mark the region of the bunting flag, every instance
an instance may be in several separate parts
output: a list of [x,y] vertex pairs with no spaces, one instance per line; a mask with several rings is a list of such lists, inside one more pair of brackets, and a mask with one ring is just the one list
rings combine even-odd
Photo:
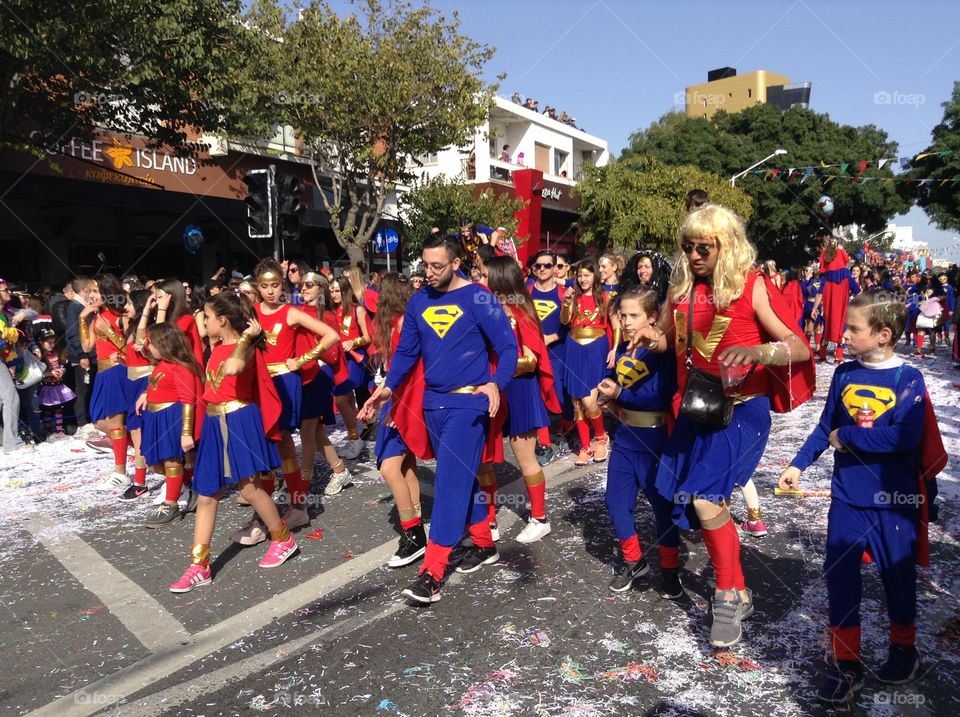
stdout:
[[[901,171],[907,170],[918,162],[930,157],[936,157],[943,159],[959,152],[958,150],[943,150],[932,152],[923,152],[913,157],[907,156],[882,158],[875,160],[860,160],[856,162],[845,162],[829,163],[820,159],[819,166],[791,167],[787,170],[776,168],[767,168],[751,171],[755,175],[762,175],[771,181],[778,179],[790,180],[796,175],[800,176],[801,184],[815,174],[818,178],[831,176],[838,177],[846,175],[851,166],[856,167],[856,173],[850,172],[854,179],[861,178],[865,171],[875,163],[878,170],[882,170],[886,166],[899,166]],[[829,175],[821,171],[827,169],[839,169],[838,175]],[[862,181],[870,181],[867,177]]]
[[[896,184],[923,185],[937,182],[941,188],[948,184],[955,186],[960,183],[960,176],[952,178],[941,179],[935,178],[921,178],[898,176],[883,177],[873,176],[863,176],[859,173],[853,176],[846,174],[828,174],[815,167],[805,167],[799,183],[802,184],[812,176],[826,184],[834,181],[859,183],[864,184],[872,182],[888,182]],[[768,169],[752,170],[750,174],[763,177],[765,181],[781,181],[794,182],[793,178],[800,175],[799,170],[794,168],[787,172],[782,172],[777,169]]]

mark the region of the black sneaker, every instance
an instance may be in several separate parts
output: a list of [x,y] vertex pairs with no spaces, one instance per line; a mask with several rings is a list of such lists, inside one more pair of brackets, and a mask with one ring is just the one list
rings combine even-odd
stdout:
[[456,568],[456,571],[460,573],[472,573],[478,570],[484,565],[496,563],[500,557],[496,547],[484,548],[479,548],[475,546],[468,549],[467,553]]
[[637,562],[626,561],[617,571],[608,586],[609,590],[617,593],[627,591],[631,586],[635,579],[649,573],[649,566],[643,556]]
[[542,445],[538,443],[535,452],[537,461],[540,466],[546,466],[553,460],[555,455],[552,447]]
[[127,488],[117,499],[124,502],[132,502],[148,494],[150,489],[145,485],[130,484]]
[[819,688],[816,696],[819,701],[832,705],[847,705],[854,700],[858,691],[864,687],[863,666],[860,661],[838,661]]
[[153,514],[145,523],[145,527],[150,528],[160,528],[178,522],[183,519],[183,514],[177,505],[171,505],[163,503],[158,506]]
[[428,604],[436,602],[440,600],[440,585],[429,571],[424,570],[411,585],[402,591],[400,595],[411,601],[421,604]]
[[888,657],[879,670],[877,677],[880,681],[889,684],[904,684],[912,681],[920,670],[921,664],[916,646],[907,647],[890,643]]
[[402,531],[397,552],[388,562],[388,567],[393,568],[397,568],[406,566],[412,563],[425,554],[427,539],[422,523],[408,530]]
[[191,513],[195,513],[197,509],[198,499],[198,494],[190,488],[187,504],[183,510],[183,514]]
[[661,598],[669,600],[679,600],[685,593],[684,589],[679,578],[679,569],[667,569],[661,568],[661,581],[658,587],[658,593]]

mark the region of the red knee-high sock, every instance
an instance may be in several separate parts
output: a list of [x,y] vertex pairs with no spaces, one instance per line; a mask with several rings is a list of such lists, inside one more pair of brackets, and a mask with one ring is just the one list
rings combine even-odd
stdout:
[[586,419],[576,419],[576,427],[579,440],[581,445],[581,449],[589,450],[590,446],[590,432],[589,425]]
[[135,475],[133,481],[136,486],[146,486],[146,481],[147,467],[145,458],[141,455],[136,458],[135,463]]
[[632,562],[636,562],[640,560],[642,556],[642,552],[638,537],[635,533],[634,535],[627,539],[621,539],[620,542],[622,555],[625,561]]
[[602,414],[590,417],[589,418],[595,437],[600,438],[605,437],[606,433]]
[[303,477],[298,462],[294,459],[283,460],[282,467],[283,473],[290,499],[291,506],[299,508],[303,505],[310,489],[309,484]]
[[176,503],[179,498],[184,480],[184,466],[176,465],[169,467],[165,467],[165,498],[167,503]]
[[715,571],[717,590],[745,590],[745,583],[740,562],[740,545],[738,533],[733,521],[728,519],[724,525],[716,529],[710,529],[702,528],[701,533]]
[[914,647],[916,639],[916,627],[914,623],[907,625],[901,625],[891,621],[889,630],[891,643],[906,647]]
[[526,486],[530,502],[531,513],[532,517],[541,520],[546,520],[545,501],[545,476],[542,470],[535,474],[523,476],[524,482]]
[[664,569],[679,569],[679,547],[666,547],[661,545],[659,546],[660,566]]
[[826,360],[827,347],[827,343],[826,342],[819,344],[819,350],[818,355],[821,360],[824,361]]
[[469,525],[469,533],[476,547],[481,548],[490,548],[494,547],[494,543],[489,522],[485,519]]
[[846,627],[830,626],[832,648],[837,661],[860,661],[860,653],[861,631],[860,626]]
[[835,353],[835,357],[837,362],[841,362],[843,359],[844,350],[841,344],[837,346]]
[[492,467],[486,469],[482,469],[478,472],[477,479],[484,496],[487,506],[487,522],[493,522],[496,518],[496,506],[497,484],[496,476]]
[[261,487],[268,495],[272,495],[275,489],[275,479],[274,474],[271,472],[265,474],[261,474],[259,479]]
[[126,473],[128,438],[128,434],[124,428],[111,428],[108,432],[108,436],[111,442],[115,460],[115,468],[117,473]]
[[443,579],[449,561],[449,557],[452,551],[452,547],[447,547],[441,546],[429,539],[428,541],[423,563],[418,574],[427,571],[439,582]]
[[922,332],[918,331],[915,337],[916,350],[919,352],[922,352],[924,345],[925,336]]
[[410,530],[415,527],[421,524],[421,518],[415,515],[414,517],[408,520],[401,520],[400,523],[402,529],[406,531]]
[[546,446],[551,446],[551,441],[548,427],[545,426],[538,429],[538,441],[541,445]]
[[815,329],[814,336],[814,345],[818,347],[821,345],[823,333],[822,331],[816,331]]

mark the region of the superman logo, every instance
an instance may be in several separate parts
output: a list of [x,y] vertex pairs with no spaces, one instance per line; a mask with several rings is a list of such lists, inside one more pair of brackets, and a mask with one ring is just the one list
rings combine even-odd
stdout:
[[645,362],[636,359],[629,356],[623,356],[618,361],[616,367],[616,373],[618,382],[622,388],[627,389],[631,388],[636,382],[648,376],[650,372]]
[[148,378],[148,383],[152,389],[156,390],[159,383],[164,378],[165,374],[161,372],[159,372],[154,375],[150,375]]
[[534,300],[533,302],[537,313],[540,320],[543,321],[558,308],[558,304],[556,302],[548,300]]
[[896,395],[892,389],[884,387],[856,384],[848,384],[841,392],[841,401],[851,417],[856,418],[857,411],[864,407],[871,409],[875,412],[875,420],[888,411],[894,408],[896,404]]
[[[731,321],[731,317],[714,316],[710,329],[705,337],[700,331],[693,331],[693,346],[707,361],[711,360],[716,349],[723,337]],[[676,339],[678,351],[682,352],[686,351],[686,342],[687,336],[686,325],[687,313],[678,309],[675,313]]]
[[283,322],[275,323],[272,330],[264,330],[265,337],[265,341],[272,346],[276,346],[279,334],[283,327]]
[[435,306],[427,308],[422,314],[422,318],[436,333],[439,338],[443,339],[453,325],[463,314],[462,309],[456,305],[445,305],[441,306]]

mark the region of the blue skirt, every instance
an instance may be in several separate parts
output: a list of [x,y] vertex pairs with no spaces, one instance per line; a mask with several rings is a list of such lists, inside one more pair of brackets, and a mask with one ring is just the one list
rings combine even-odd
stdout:
[[573,398],[582,398],[589,395],[603,379],[607,374],[606,362],[609,351],[609,343],[605,337],[600,337],[583,346],[572,339],[567,339],[562,374],[562,383],[567,393]]
[[95,422],[117,414],[125,413],[128,409],[128,401],[126,367],[118,365],[102,371],[98,371],[95,375],[89,410],[91,420]]
[[149,375],[135,380],[127,379],[126,389],[127,391],[127,408],[126,427],[128,431],[138,430],[142,428],[142,416],[137,415],[135,407],[136,402],[140,395],[146,392],[148,385]]
[[333,368],[325,364],[311,382],[302,387],[302,404],[300,416],[301,421],[320,419],[324,425],[333,425],[335,421],[333,394]]
[[397,428],[387,426],[393,401],[388,400],[381,410],[378,423],[375,447],[375,453],[378,470],[384,461],[390,458],[403,455],[408,449]]
[[510,437],[518,436],[533,430],[549,425],[549,418],[542,397],[538,380],[536,374],[529,374],[523,376],[513,377],[508,383],[505,389],[507,416],[503,430],[505,436]]
[[302,396],[303,388],[299,374],[294,372],[277,375],[272,379],[281,400],[281,412],[279,423],[279,430],[298,430],[301,422]]
[[698,497],[717,503],[729,500],[735,487],[745,485],[751,478],[763,455],[771,430],[770,400],[765,396],[759,396],[734,407],[732,421],[723,429],[713,429],[691,421],[681,415],[668,439],[661,458],[656,480],[656,488],[661,495],[674,503],[673,521],[682,529],[693,529],[699,526],[692,504],[694,498]]
[[280,466],[281,460],[275,445],[266,438],[260,411],[256,405],[249,405],[223,416],[205,416],[196,458],[193,488],[201,496],[214,496],[226,487],[234,485],[243,479],[253,477],[256,473],[269,471]]
[[361,387],[368,385],[372,378],[372,374],[370,373],[366,357],[360,362],[356,361],[350,353],[346,353],[345,356],[349,371],[349,377],[335,387],[334,395],[346,395]]
[[176,403],[159,411],[153,411],[145,410],[140,418],[142,423],[141,452],[149,465],[157,465],[168,459],[179,459],[183,457],[183,450],[181,444],[182,416],[182,404]]

